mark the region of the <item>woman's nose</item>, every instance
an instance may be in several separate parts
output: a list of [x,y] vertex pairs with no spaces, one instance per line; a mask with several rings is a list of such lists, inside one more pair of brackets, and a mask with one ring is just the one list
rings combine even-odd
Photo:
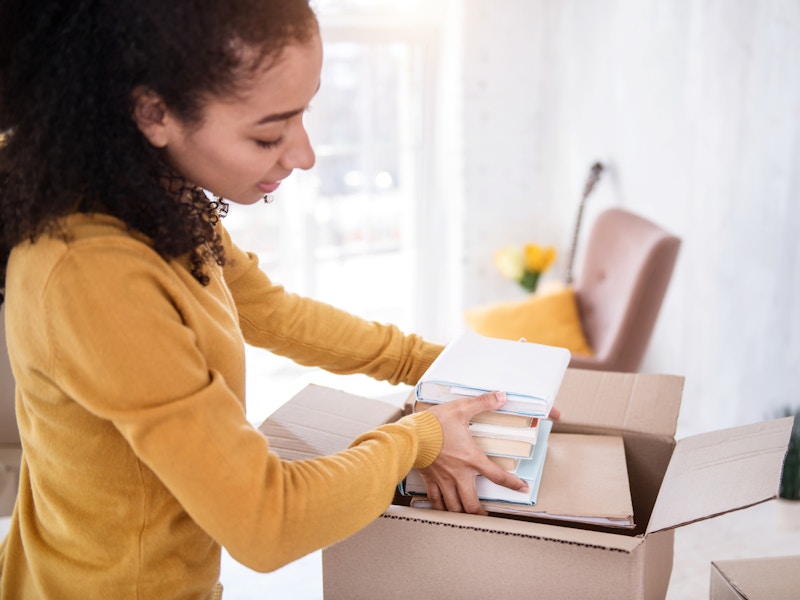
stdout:
[[297,168],[307,170],[313,167],[315,163],[315,154],[304,126],[301,125],[296,132],[295,138],[292,143],[288,145],[280,160],[281,166],[287,169],[293,169]]

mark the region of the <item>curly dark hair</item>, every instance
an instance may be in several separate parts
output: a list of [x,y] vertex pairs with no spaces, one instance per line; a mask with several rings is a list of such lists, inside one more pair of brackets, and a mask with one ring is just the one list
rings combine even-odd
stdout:
[[[11,249],[20,242],[54,230],[57,218],[73,212],[100,212],[114,216],[151,239],[155,250],[166,259],[189,255],[194,276],[204,285],[209,280],[203,268],[209,259],[224,265],[223,252],[214,228],[219,205],[172,173],[158,150],[150,145],[132,120],[132,90],[141,85],[158,93],[173,112],[190,125],[200,121],[205,98],[234,94],[243,77],[271,57],[277,57],[288,41],[307,41],[316,33],[317,21],[306,0],[4,0],[0,5],[0,132],[6,132],[0,147],[0,292],[5,286],[6,267]],[[257,50],[256,54],[241,51],[243,47]]]

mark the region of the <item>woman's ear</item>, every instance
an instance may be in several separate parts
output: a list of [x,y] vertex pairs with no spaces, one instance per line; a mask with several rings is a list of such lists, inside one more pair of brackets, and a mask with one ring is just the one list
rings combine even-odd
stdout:
[[166,105],[160,95],[151,89],[144,86],[137,86],[132,92],[131,96],[133,105],[132,118],[141,132],[154,147],[161,148],[165,147],[168,141],[167,128],[167,112]]

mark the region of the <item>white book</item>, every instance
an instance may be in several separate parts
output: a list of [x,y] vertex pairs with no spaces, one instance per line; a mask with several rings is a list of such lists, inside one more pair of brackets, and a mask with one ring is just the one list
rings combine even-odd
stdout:
[[424,402],[441,403],[468,396],[474,396],[493,391],[505,391],[507,400],[501,412],[516,413],[534,417],[548,417],[571,357],[570,351],[564,348],[527,342],[485,337],[468,329],[451,341],[423,375],[415,388],[417,399]]

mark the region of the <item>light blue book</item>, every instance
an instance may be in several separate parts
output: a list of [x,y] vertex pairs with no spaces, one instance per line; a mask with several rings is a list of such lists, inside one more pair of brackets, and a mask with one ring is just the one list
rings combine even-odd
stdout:
[[519,492],[499,485],[480,475],[476,477],[476,489],[479,499],[484,500],[502,501],[530,505],[535,505],[538,497],[539,488],[547,452],[549,434],[552,428],[552,422],[548,420],[541,420],[538,425],[539,429],[538,439],[534,447],[531,458],[520,460],[517,470],[514,474],[528,482],[529,489],[527,493]]

